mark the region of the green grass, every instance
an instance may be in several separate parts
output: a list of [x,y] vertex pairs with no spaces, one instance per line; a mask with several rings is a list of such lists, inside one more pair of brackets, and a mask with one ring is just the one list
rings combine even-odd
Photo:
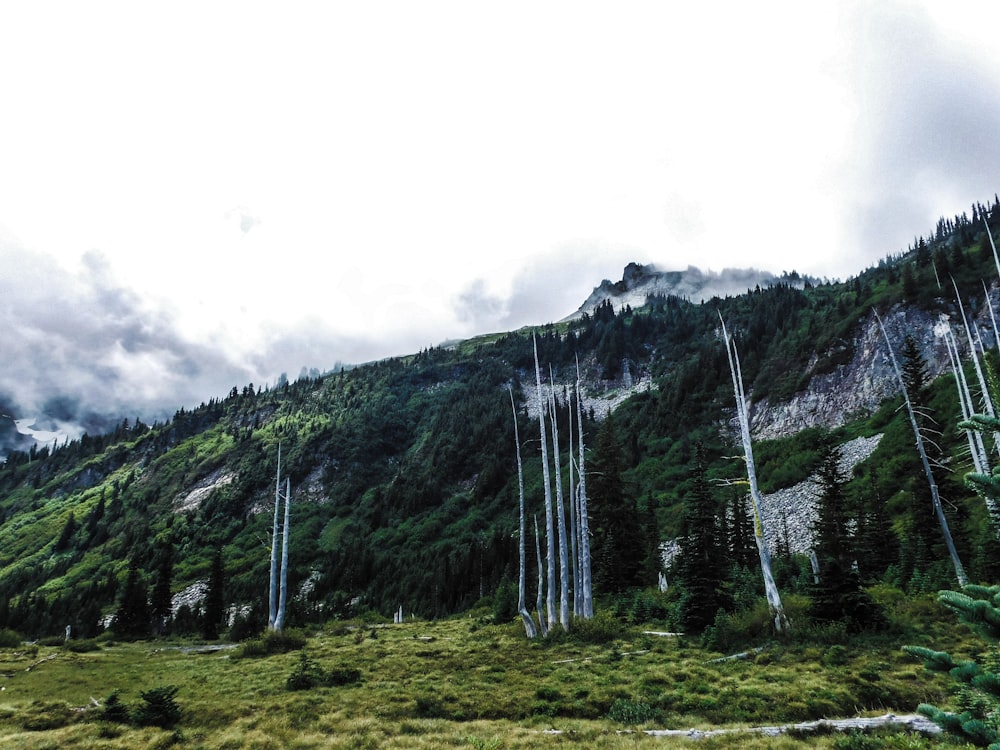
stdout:
[[[24,646],[0,650],[0,746],[7,748],[157,748],[175,746],[206,748],[426,748],[439,747],[528,748],[566,745],[616,747],[683,745],[685,740],[646,737],[638,729],[760,725],[885,712],[912,713],[919,702],[947,703],[947,683],[907,657],[892,638],[864,639],[838,647],[810,644],[804,639],[772,644],[753,659],[708,663],[717,654],[703,650],[692,638],[652,638],[632,629],[611,644],[589,645],[564,637],[553,643],[527,642],[520,624],[490,625],[484,612],[471,617],[379,627],[338,623],[310,634],[304,650],[240,659],[236,648],[203,653],[178,640],[102,644],[101,650],[76,653],[58,647]],[[181,720],[172,730],[108,723],[95,705],[117,690],[123,704],[138,706],[141,691],[177,685]],[[964,631],[933,610],[926,621],[903,636],[907,642],[928,642],[961,653]],[[736,734],[702,741],[699,747],[833,747],[837,738],[778,739]],[[304,660],[327,672],[358,670],[360,681],[291,691],[285,683]]]

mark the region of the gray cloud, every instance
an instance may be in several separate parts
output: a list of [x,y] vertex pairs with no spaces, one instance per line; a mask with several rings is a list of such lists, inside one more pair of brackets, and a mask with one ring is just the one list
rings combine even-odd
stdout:
[[[232,385],[247,381],[254,373],[224,358],[211,347],[186,340],[177,333],[170,315],[145,303],[139,296],[117,284],[105,259],[98,252],[85,254],[81,273],[71,274],[46,257],[33,254],[6,240],[0,247],[0,331],[0,359],[4,364],[3,412],[16,419],[37,418],[36,429],[56,430],[70,438],[106,429],[122,417],[140,417],[147,421],[164,419],[181,406],[192,406],[226,392]],[[8,424],[0,439],[0,455],[22,439],[13,437]]]
[[946,38],[924,11],[909,4],[863,4],[851,20],[853,45],[849,52],[851,69],[850,82],[856,99],[858,120],[854,156],[844,173],[850,196],[842,219],[851,246],[864,257],[876,257],[904,249],[915,235],[931,231],[943,207],[960,201],[951,211],[967,210],[972,202],[991,198],[996,188],[996,166],[1000,161],[1000,74],[957,41]]
[[595,288],[595,283],[609,275],[618,280],[623,268],[631,261],[644,262],[638,250],[595,241],[575,241],[565,243],[550,253],[538,256],[515,276],[510,294],[506,299],[488,292],[484,280],[475,279],[454,300],[455,314],[459,319],[473,324],[477,332],[513,330],[525,326],[553,322],[574,313]]

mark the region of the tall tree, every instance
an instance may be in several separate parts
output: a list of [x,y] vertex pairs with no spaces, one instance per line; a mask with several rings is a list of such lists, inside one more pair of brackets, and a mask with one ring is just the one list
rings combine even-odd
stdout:
[[937,517],[955,570],[955,574],[960,586],[964,588],[967,583],[967,577],[955,547],[939,496],[938,487],[933,474],[922,434],[920,429],[916,411],[908,395],[907,384],[899,367],[886,330],[876,311],[875,316],[887,345],[891,364],[903,394],[904,402],[906,406],[916,443],[930,491],[933,510]]
[[155,630],[160,634],[165,633],[167,622],[172,614],[172,602],[173,540],[168,537],[160,544],[157,572],[157,578],[151,594],[151,613],[153,617]]
[[775,631],[782,632],[790,626],[785,614],[779,591],[773,576],[770,551],[767,545],[761,508],[761,495],[758,487],[749,424],[749,410],[744,389],[740,362],[735,342],[730,339],[723,318],[719,313],[733,385],[745,465],[747,475],[754,518],[754,535],[766,596],[770,611],[774,619]]
[[205,601],[205,606],[202,633],[203,637],[208,640],[213,640],[219,637],[220,629],[224,623],[225,613],[224,584],[224,569],[222,549],[218,547],[213,556],[211,569]]
[[610,414],[601,425],[588,472],[588,492],[592,514],[594,542],[594,579],[599,589],[606,593],[615,593],[640,584],[644,554],[644,539],[636,503],[626,495],[621,474],[621,451],[614,419]]
[[853,516],[848,506],[845,488],[846,482],[841,470],[842,454],[840,447],[828,436],[825,443],[817,475],[819,488],[815,518],[812,528],[813,549],[818,567],[818,581],[813,585],[811,615],[821,621],[845,621],[852,632],[882,624],[884,620],[879,610],[862,586],[858,575],[853,568],[854,556],[853,542],[849,530]]
[[547,622],[550,629],[558,619],[555,597],[556,581],[556,542],[548,455],[547,434],[545,424],[545,416],[547,401],[542,389],[540,369],[537,348],[537,340],[533,334],[535,372],[536,376],[536,389],[539,413],[540,447],[542,463],[547,548],[546,563],[546,588]]
[[120,636],[138,638],[150,634],[150,614],[147,596],[148,592],[146,584],[134,559],[130,563],[125,583],[123,587],[118,606],[112,625],[114,632]]
[[724,587],[729,577],[728,553],[725,536],[721,532],[719,508],[710,488],[703,444],[698,443],[695,449],[695,461],[684,506],[683,527],[676,573],[677,581],[683,592],[680,607],[682,628],[687,632],[699,632],[712,623],[719,609],[728,607],[731,602]]
[[519,493],[519,569],[518,592],[518,611],[522,619],[528,638],[535,638],[538,634],[538,630],[531,615],[526,606],[526,528],[525,497],[522,458],[520,448],[519,432],[517,422],[517,413],[513,396],[513,387],[509,391],[513,418]]

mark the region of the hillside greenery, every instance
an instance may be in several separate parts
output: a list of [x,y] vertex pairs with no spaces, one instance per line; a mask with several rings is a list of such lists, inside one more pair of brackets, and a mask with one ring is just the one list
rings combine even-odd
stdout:
[[[699,643],[723,652],[768,643],[767,617],[755,620],[762,594],[739,478],[743,469],[731,428],[732,384],[717,328],[720,312],[735,335],[751,399],[781,402],[807,386],[811,378],[852,361],[855,333],[872,312],[904,304],[935,313],[955,311],[953,280],[967,304],[983,305],[983,281],[997,274],[982,219],[1000,228],[1000,202],[941,223],[932,235],[845,282],[814,282],[789,272],[774,286],[698,304],[672,297],[654,297],[642,308],[616,310],[609,302],[578,320],[490,336],[264,388],[250,383],[152,426],[127,418],[107,434],[10,455],[0,469],[0,625],[32,639],[59,636],[132,638],[214,635],[239,641],[260,634],[266,626],[270,536],[278,445],[293,488],[288,625],[313,628],[360,618],[384,618],[401,606],[408,615],[431,620],[486,607],[501,628],[515,617],[518,525],[515,445],[507,386],[517,397],[529,514],[540,512],[542,476],[530,397],[533,383],[532,335],[557,384],[559,423],[569,424],[567,400],[579,362],[591,407],[585,416],[599,609],[625,627],[645,623],[671,630],[694,623]],[[830,442],[881,434],[879,447],[838,489],[860,587],[882,591],[882,606],[954,585],[950,564],[933,521],[912,433],[897,399],[832,431],[815,428],[755,446],[764,491],[792,486],[820,468]],[[938,446],[938,480],[960,556],[976,583],[1000,581],[1000,550],[981,499],[962,482],[969,465],[951,376],[926,383],[920,395]],[[682,548],[698,549],[692,526],[709,523],[716,528],[722,579],[717,613],[689,610],[695,588],[706,584],[681,563],[665,572],[680,579],[665,595],[656,592],[660,540],[682,538]],[[807,558],[778,549],[774,565],[782,594],[807,603],[815,593]],[[803,603],[799,631],[842,645],[846,624],[814,622]],[[607,420],[597,405],[641,377],[653,386],[632,395]],[[205,592],[171,612],[167,598],[196,584]],[[604,716],[619,695],[611,690],[579,718]],[[892,618],[886,615],[871,635],[880,639]],[[723,717],[706,710],[691,713],[709,722]],[[532,715],[521,704],[504,719]],[[902,709],[902,697],[882,702]]]

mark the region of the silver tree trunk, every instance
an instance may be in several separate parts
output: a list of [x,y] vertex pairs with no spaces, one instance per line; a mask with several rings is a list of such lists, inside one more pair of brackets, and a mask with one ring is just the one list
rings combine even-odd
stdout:
[[561,477],[561,455],[558,436],[558,422],[552,371],[550,366],[550,378],[549,399],[552,429],[555,481],[556,509],[556,517],[558,540],[560,590],[559,615],[559,621],[564,630],[569,630],[570,619],[569,600],[569,563],[564,498]]
[[546,568],[547,578],[546,587],[547,621],[550,628],[557,620],[555,593],[556,586],[555,535],[550,474],[547,447],[547,437],[545,423],[546,399],[543,394],[537,350],[537,342],[533,334],[534,356],[537,394],[539,409],[540,446],[542,461],[546,527]]
[[277,612],[278,582],[278,543],[280,510],[281,506],[280,481],[281,446],[279,441],[278,450],[278,460],[276,473],[275,504],[273,521],[270,566],[269,595],[268,629],[273,629]]
[[525,528],[526,524],[525,511],[525,498],[522,459],[520,449],[520,443],[516,409],[513,396],[512,386],[509,391],[513,417],[518,477],[519,497],[519,554],[518,611],[523,621],[527,638],[537,638],[538,632],[531,614],[526,608],[526,571]]
[[890,360],[902,391],[915,439],[926,477],[930,487],[933,508],[939,521],[946,544],[954,566],[956,577],[960,587],[964,588],[967,583],[967,578],[961,562],[958,556],[940,500],[938,490],[925,449],[923,440],[906,387],[886,330],[879,316],[875,312],[875,317],[879,324],[888,348]]
[[286,490],[284,499],[285,503],[281,561],[279,600],[277,613],[275,618],[274,629],[278,631],[282,630],[286,612],[287,594],[287,580],[289,547],[291,495],[290,490],[290,479],[286,478]]
[[578,495],[579,513],[578,524],[580,543],[582,610],[583,618],[592,618],[594,614],[592,587],[592,574],[586,487],[585,449],[582,408],[582,393],[578,357],[576,363],[577,376],[576,383],[577,407],[578,443],[578,468],[579,478]]
[[774,618],[775,631],[780,632],[791,626],[784,612],[780,595],[773,576],[769,549],[766,540],[761,508],[761,496],[758,488],[749,425],[748,408],[743,387],[741,368],[735,344],[730,339],[720,312],[720,317],[734,388],[734,392],[754,516],[754,531],[766,596],[771,613]]

